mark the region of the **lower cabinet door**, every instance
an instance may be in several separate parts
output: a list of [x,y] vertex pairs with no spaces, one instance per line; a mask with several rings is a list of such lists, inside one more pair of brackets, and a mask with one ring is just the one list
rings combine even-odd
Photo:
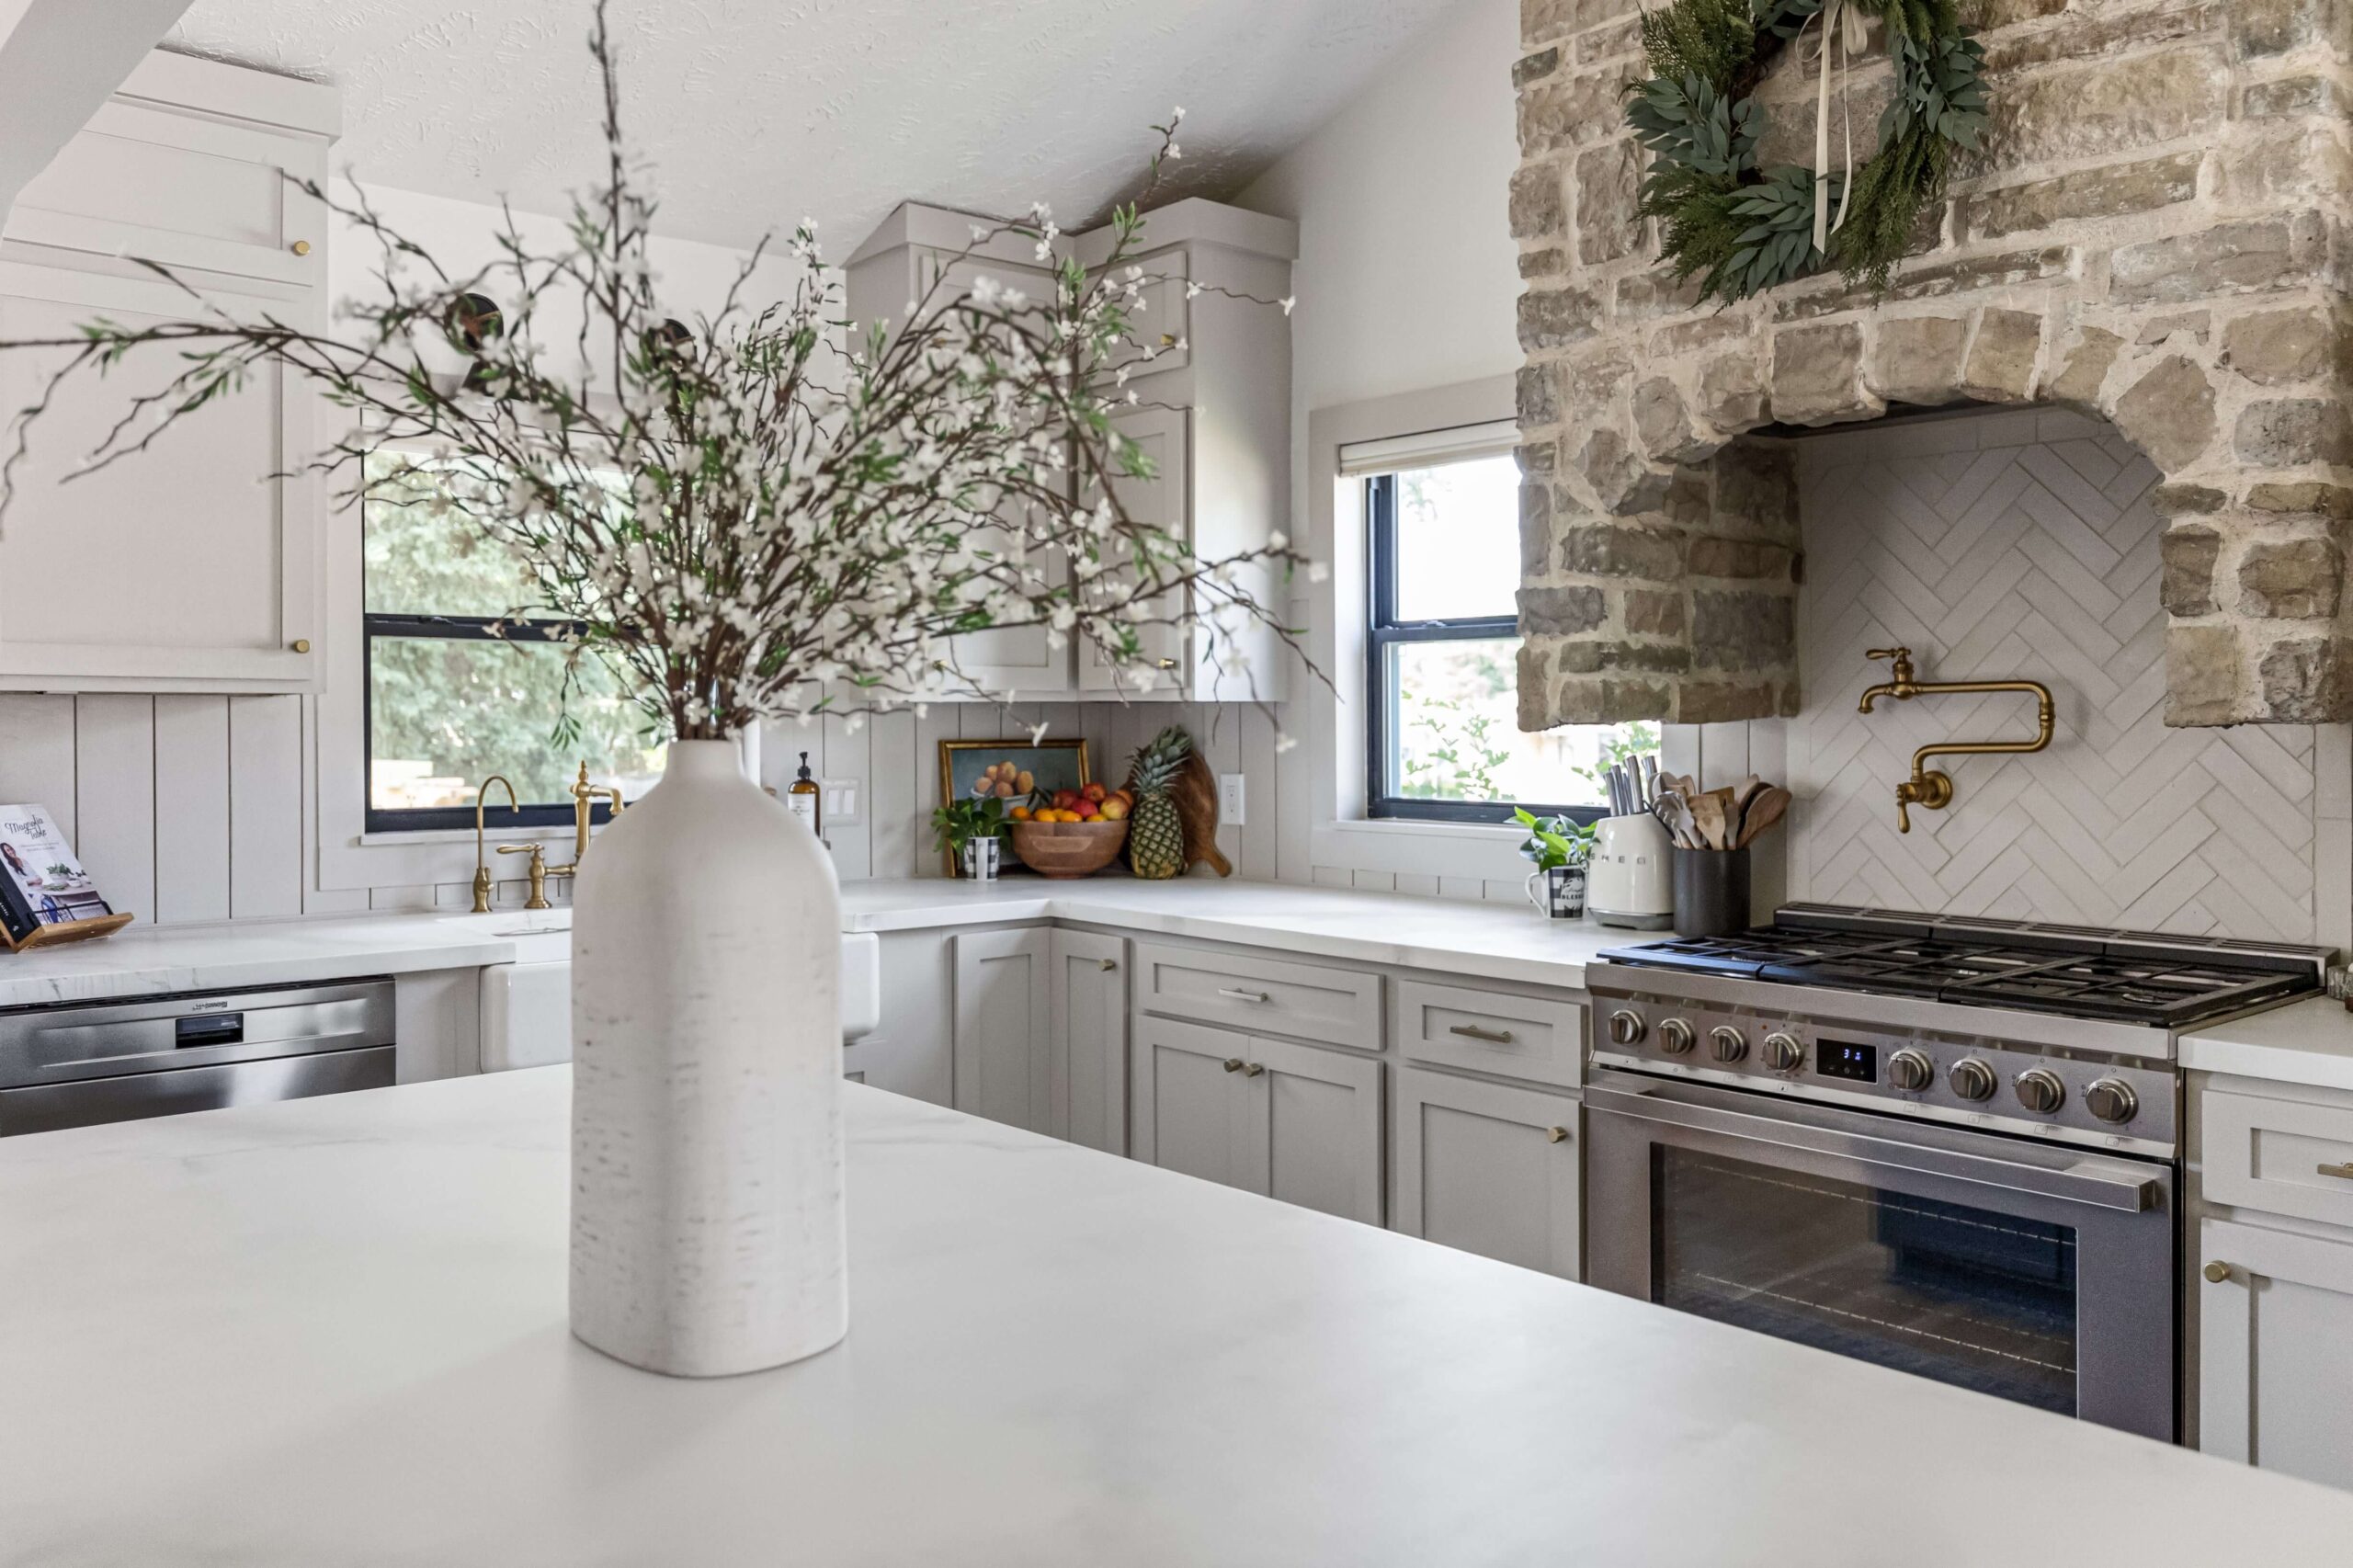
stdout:
[[1351,1053],[1252,1037],[1242,1077],[1248,1177],[1242,1185],[1276,1199],[1375,1225],[1381,1224],[1382,1122],[1381,1062]]
[[1082,1145],[1121,1155],[1128,1151],[1128,1002],[1125,939],[1106,935],[1057,929],[1051,934],[1051,1057],[1063,1099],[1054,1108],[1063,1136]]
[[1264,1159],[1249,1157],[1245,1085],[1251,1040],[1236,1033],[1144,1016],[1136,1019],[1131,1065],[1131,1150],[1133,1158],[1219,1183],[1264,1192]]
[[1396,1073],[1395,1197],[1394,1227],[1403,1233],[1567,1278],[1581,1278],[1578,1102],[1558,1096],[1469,1080],[1408,1067]]
[[2353,1488],[2353,1242],[2336,1242],[2209,1220],[2200,1226],[2200,1446],[2204,1451],[2320,1483]]
[[[1035,929],[970,933],[955,937],[953,1054],[954,1108],[991,1119],[1055,1136],[1066,1135],[1066,1096],[1058,1095],[1050,1029],[1050,931]],[[1065,1108],[1058,1119],[1057,1103]]]

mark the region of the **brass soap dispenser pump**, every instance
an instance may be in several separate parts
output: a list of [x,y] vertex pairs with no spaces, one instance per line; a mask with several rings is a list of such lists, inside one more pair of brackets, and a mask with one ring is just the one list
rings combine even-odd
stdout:
[[1868,687],[1859,702],[1859,712],[1871,714],[1876,699],[1884,696],[1905,701],[1918,696],[1954,693],[2030,693],[2038,698],[2038,734],[2029,741],[1945,743],[1921,746],[1914,755],[1911,778],[1895,785],[1899,833],[1909,833],[1908,809],[1915,804],[1932,810],[1944,810],[1952,801],[1955,788],[1949,774],[1925,767],[1928,757],[1943,755],[2029,754],[2046,749],[2053,739],[2055,714],[2053,697],[2048,686],[2030,680],[1925,682],[1915,679],[1909,647],[1868,650],[1867,658],[1892,660],[1892,680]]

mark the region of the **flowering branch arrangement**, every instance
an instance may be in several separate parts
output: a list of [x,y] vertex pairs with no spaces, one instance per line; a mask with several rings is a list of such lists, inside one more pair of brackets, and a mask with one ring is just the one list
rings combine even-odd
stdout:
[[786,245],[798,275],[790,300],[756,302],[766,244],[744,263],[719,310],[683,324],[662,309],[648,253],[656,205],[642,190],[622,131],[617,62],[599,0],[589,41],[603,84],[604,179],[574,204],[566,244],[535,248],[509,212],[490,266],[457,275],[389,224],[362,193],[347,203],[303,187],[385,250],[377,292],[339,307],[337,324],[316,332],[270,317],[231,319],[165,267],[145,264],[188,293],[189,318],[131,327],[97,320],[74,338],[0,342],[0,349],[70,350],[34,404],[15,415],[15,447],[0,472],[2,517],[33,428],[68,378],[116,369],[134,352],[176,354],[182,369],[135,399],[76,475],[138,457],[176,422],[281,367],[351,414],[352,429],[295,472],[358,473],[346,503],[415,482],[400,465],[364,461],[388,447],[422,453],[449,505],[518,558],[530,598],[507,618],[608,664],[657,727],[676,739],[718,738],[757,720],[911,706],[948,693],[985,696],[958,666],[954,639],[989,628],[1043,627],[1057,647],[1083,640],[1117,669],[1139,668],[1148,626],[1190,627],[1219,670],[1248,681],[1247,642],[1305,653],[1278,610],[1303,559],[1279,532],[1256,549],[1204,560],[1180,536],[1130,516],[1118,486],[1152,470],[1114,420],[1138,395],[1126,382],[1159,351],[1130,324],[1142,304],[1142,211],[1179,148],[1172,115],[1136,199],[1114,211],[1112,252],[1092,270],[1071,257],[1045,205],[1016,222],[976,227],[963,261],[1017,235],[1053,272],[1039,299],[984,278],[966,290],[936,280],[896,331],[846,323],[842,284],[804,221]]

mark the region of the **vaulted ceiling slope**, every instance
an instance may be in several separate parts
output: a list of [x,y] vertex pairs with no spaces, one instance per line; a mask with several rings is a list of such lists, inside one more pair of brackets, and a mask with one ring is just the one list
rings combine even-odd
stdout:
[[[740,246],[810,213],[838,257],[903,199],[1004,214],[1045,199],[1069,226],[1127,197],[1152,142],[1146,127],[1180,103],[1188,112],[1176,194],[1228,196],[1302,138],[1452,5],[1454,0],[612,0],[623,68],[625,127],[653,165],[665,233]],[[590,0],[194,0],[165,47],[338,85],[347,128],[335,160],[364,182],[557,213],[597,174],[596,86],[585,45]]]

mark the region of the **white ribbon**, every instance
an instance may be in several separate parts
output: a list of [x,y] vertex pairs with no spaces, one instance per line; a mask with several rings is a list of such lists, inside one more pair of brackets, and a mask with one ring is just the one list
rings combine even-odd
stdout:
[[[1853,171],[1851,121],[1847,76],[1852,55],[1868,48],[1868,19],[1860,8],[1847,0],[1828,0],[1822,13],[1826,28],[1819,49],[1820,62],[1814,157],[1815,180],[1813,244],[1816,251],[1826,253],[1829,236],[1844,224],[1851,190]],[[1838,208],[1835,219],[1830,211],[1826,179],[1830,141],[1829,103],[1834,68],[1834,50],[1836,53],[1844,146]],[[1810,17],[1801,29],[1800,41],[1812,20]]]

